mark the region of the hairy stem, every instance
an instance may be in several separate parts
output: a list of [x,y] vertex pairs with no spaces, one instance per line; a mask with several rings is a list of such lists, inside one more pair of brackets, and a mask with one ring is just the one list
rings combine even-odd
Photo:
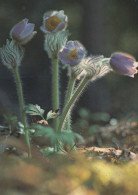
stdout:
[[[75,81],[76,83],[76,78],[71,77],[69,83],[67,92],[66,96],[65,105],[66,107],[66,105],[69,101],[72,95],[74,89]],[[66,129],[70,131],[71,129],[70,115],[69,111],[68,114],[66,118],[66,122],[65,125]]]
[[66,106],[62,114],[59,125],[58,130],[59,131],[61,131],[63,127],[64,123],[65,120],[69,110],[76,100],[77,98],[80,94],[83,89],[88,81],[88,79],[89,78],[85,77],[80,84],[76,91],[75,91],[73,95]]
[[[53,111],[56,111],[54,110],[59,109],[59,70],[58,63],[58,59],[56,58],[57,59],[52,59],[53,70],[52,71],[52,91],[53,89],[52,94],[52,99]],[[54,128],[56,132],[58,127],[59,122],[59,118],[55,118],[57,119],[54,119]]]
[[22,119],[24,125],[25,137],[28,149],[28,158],[31,159],[31,149],[29,137],[29,133],[28,128],[26,116],[24,109],[24,102],[23,93],[21,81],[19,73],[18,67],[14,67],[16,68],[13,68],[13,70],[15,77],[17,87],[19,102],[20,106],[20,110]]

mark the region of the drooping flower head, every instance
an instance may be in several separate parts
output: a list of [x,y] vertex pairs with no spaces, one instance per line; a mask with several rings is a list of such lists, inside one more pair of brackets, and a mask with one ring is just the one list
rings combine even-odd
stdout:
[[55,33],[64,29],[67,27],[67,22],[68,20],[66,15],[65,15],[63,10],[59,11],[56,11],[46,12],[43,17],[43,24],[40,28],[44,33],[48,34]]
[[138,61],[137,63],[134,57],[130,55],[125,53],[118,52],[113,54],[112,55],[110,59],[110,64],[113,70],[118,73],[124,75],[126,75],[130,77],[134,77],[134,73],[135,74],[138,72],[136,68],[138,67]]
[[36,31],[34,31],[34,29],[35,25],[31,23],[28,23],[29,20],[26,18],[24,19],[13,27],[10,32],[10,37],[18,44],[23,45],[21,44],[26,44],[27,42],[31,40],[36,33]]
[[84,58],[86,54],[86,50],[85,49],[81,43],[77,41],[68,41],[66,45],[59,53],[59,57],[61,61],[63,64],[67,64],[73,66],[79,64],[83,58]]

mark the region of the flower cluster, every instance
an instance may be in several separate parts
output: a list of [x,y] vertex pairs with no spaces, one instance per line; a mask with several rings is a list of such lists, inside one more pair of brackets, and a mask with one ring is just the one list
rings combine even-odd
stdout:
[[77,41],[68,41],[66,45],[59,53],[59,58],[63,64],[67,64],[70,65],[72,72],[72,76],[78,78],[76,79],[80,79],[82,76],[86,76],[88,78],[93,80],[102,76],[111,71],[111,69],[109,65],[109,57],[108,59],[103,57],[104,56],[94,56],[86,57],[86,51],[83,45]]
[[110,57],[112,58],[104,58],[104,56],[95,56],[85,57],[86,55],[86,51],[82,44],[77,41],[68,41],[68,43],[60,50],[59,54],[59,58],[63,64],[67,64],[71,66],[73,76],[74,76],[79,79],[83,76],[85,76],[93,80],[102,76],[113,70],[119,74],[126,75],[132,77],[138,72],[137,67],[138,69],[138,62],[136,62],[135,58],[131,56],[128,54],[119,52],[115,53]]
[[[69,32],[66,30],[68,22],[68,19],[63,10],[60,11],[53,11],[45,13],[43,17],[43,23],[40,28],[44,35],[44,48],[48,55],[51,59],[52,69],[52,102],[54,113],[58,110],[60,106],[59,89],[59,59],[63,65],[64,64],[68,66],[69,73],[70,77],[65,101],[65,105],[62,112],[61,117],[53,117],[52,113],[50,118],[56,118],[53,125],[54,129],[52,129],[55,143],[51,141],[56,152],[63,149],[64,142],[60,142],[59,137],[59,133],[63,135],[62,131],[64,128],[68,130],[67,137],[64,141],[68,140],[70,134],[70,145],[74,150],[74,141],[75,135],[78,139],[78,135],[71,132],[71,123],[70,116],[71,110],[77,99],[89,81],[92,81],[102,77],[111,71],[115,71],[117,73],[131,77],[133,77],[138,71],[138,62],[136,62],[135,58],[127,54],[119,52],[112,54],[110,58],[106,58],[102,55],[94,56],[87,56],[85,47],[78,41],[68,41]],[[15,77],[19,97],[21,116],[23,122],[27,146],[28,148],[28,157],[31,158],[30,142],[29,135],[29,130],[26,116],[24,111],[25,109],[22,87],[22,85],[18,68],[20,66],[22,59],[24,55],[24,49],[22,46],[32,39],[36,33],[34,30],[35,26],[33,23],[29,23],[29,19],[25,18],[13,27],[10,32],[10,36],[11,40],[7,40],[5,45],[0,49],[0,55],[3,65],[12,71]],[[39,114],[35,113],[37,115],[41,115],[44,120],[43,113],[44,109],[40,109]],[[81,80],[77,82],[77,86],[76,83],[77,78]],[[55,140],[55,135],[58,136]],[[53,139],[51,135],[51,140]]]

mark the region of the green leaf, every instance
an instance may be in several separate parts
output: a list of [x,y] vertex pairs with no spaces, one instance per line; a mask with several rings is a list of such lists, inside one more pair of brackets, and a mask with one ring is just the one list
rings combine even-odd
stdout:
[[59,133],[59,138],[57,139],[61,140],[61,141],[66,143],[70,145],[71,147],[73,142],[76,138],[77,139],[81,141],[83,141],[84,140],[82,136],[77,133],[72,132],[72,131],[65,130]]
[[45,127],[41,125],[37,124],[31,126],[33,130],[34,128],[36,130],[34,136],[43,136],[48,133],[52,131],[53,133],[53,129],[50,127]]
[[34,132],[34,136],[44,136],[45,138],[49,138],[50,141],[53,146],[56,142],[57,144],[58,134],[50,127],[45,127],[41,125],[33,125],[33,128],[36,129],[35,134]]
[[59,111],[58,113],[59,110],[54,111],[54,113],[51,109],[47,114],[46,120],[52,119],[53,118],[57,118],[59,115]]
[[40,106],[36,104],[37,105],[29,104],[30,105],[26,106],[25,112],[30,115],[34,115],[34,116],[38,115],[39,116],[43,116],[44,112],[43,108],[42,110]]
[[59,132],[58,133],[54,131],[51,127],[39,125],[37,124],[35,125],[33,125],[32,128],[36,130],[34,134],[34,136],[44,136],[44,137],[49,139],[52,145],[55,145],[58,141],[62,143],[63,143],[63,142],[68,144],[68,145],[72,146],[73,141],[76,139],[81,140],[79,141],[83,141],[83,137],[77,133],[75,133],[71,131],[66,130]]

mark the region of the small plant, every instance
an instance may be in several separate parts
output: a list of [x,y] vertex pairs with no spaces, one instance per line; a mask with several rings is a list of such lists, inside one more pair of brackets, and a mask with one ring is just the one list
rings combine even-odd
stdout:
[[[69,145],[71,149],[75,149],[75,139],[83,140],[83,139],[79,134],[72,132],[70,119],[73,106],[86,86],[92,82],[114,70],[115,72],[132,77],[137,73],[138,62],[131,56],[127,54],[119,52],[112,54],[110,58],[106,58],[102,55],[96,56],[87,56],[85,47],[78,41],[68,40],[69,32],[67,29],[68,21],[68,17],[65,15],[63,10],[60,11],[53,11],[45,13],[43,17],[43,23],[40,28],[44,35],[44,49],[51,60],[52,68],[52,110],[45,115],[45,111],[40,106],[31,104],[25,107],[21,79],[19,73],[19,67],[24,56],[24,45],[33,38],[36,33],[34,30],[34,24],[28,23],[28,19],[23,20],[14,26],[10,32],[10,40],[7,40],[5,45],[0,49],[0,54],[1,60],[4,66],[11,70],[15,78],[20,106],[21,122],[19,126],[23,129],[28,149],[28,157],[31,158],[30,132],[35,136],[43,136],[50,139],[51,144],[53,148],[49,150],[56,152],[65,150],[65,145]],[[59,66],[59,61],[67,67],[69,80],[63,111],[60,108],[59,85],[60,81]],[[42,119],[35,122],[38,124],[29,125],[26,114],[33,116],[31,117],[38,116]],[[50,119],[53,119],[53,125],[52,127],[48,124]]]

